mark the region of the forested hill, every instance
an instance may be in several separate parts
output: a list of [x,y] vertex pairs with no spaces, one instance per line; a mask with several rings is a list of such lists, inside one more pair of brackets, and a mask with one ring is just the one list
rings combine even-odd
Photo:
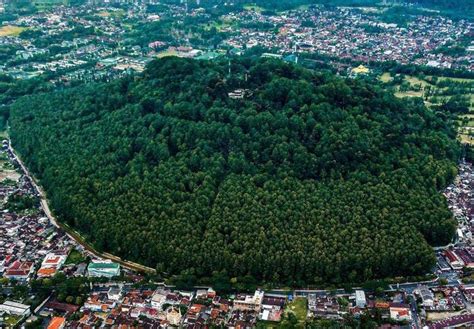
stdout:
[[[230,277],[252,276],[262,280],[293,284],[366,280],[370,278],[424,273],[436,262],[429,244],[446,244],[454,233],[454,224],[444,198],[439,192],[455,175],[458,150],[454,135],[441,114],[426,110],[421,100],[403,101],[368,83],[313,72],[277,61],[234,61],[229,78],[227,63],[211,63],[173,58],[153,61],[141,77],[104,84],[90,84],[73,89],[22,98],[11,106],[11,134],[14,146],[41,180],[56,212],[62,219],[82,232],[99,248],[170,273],[184,272],[202,277],[224,269]],[[227,94],[238,88],[248,89],[246,99],[231,99]]]

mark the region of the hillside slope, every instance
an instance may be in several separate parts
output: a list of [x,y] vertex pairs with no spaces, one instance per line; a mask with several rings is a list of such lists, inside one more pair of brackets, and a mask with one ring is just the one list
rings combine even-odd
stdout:
[[[191,273],[201,277],[223,269],[232,277],[251,275],[259,279],[292,284],[365,280],[370,278],[423,273],[434,264],[434,256],[429,244],[443,244],[449,241],[454,231],[453,221],[444,199],[438,192],[455,174],[458,149],[453,132],[439,114],[426,110],[421,101],[402,101],[366,83],[315,73],[279,62],[242,60],[233,64],[231,78],[227,77],[227,63],[215,64],[167,57],[151,63],[142,77],[103,84],[92,84],[68,90],[22,98],[11,106],[11,135],[15,147],[41,180],[58,216],[82,232],[100,249],[173,273]],[[240,87],[248,88],[251,97],[244,99],[230,99],[228,93]]]

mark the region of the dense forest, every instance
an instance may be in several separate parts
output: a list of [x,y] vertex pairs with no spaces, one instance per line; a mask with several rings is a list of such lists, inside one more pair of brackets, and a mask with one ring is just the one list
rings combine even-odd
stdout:
[[[455,175],[459,150],[451,124],[442,112],[426,110],[421,99],[399,100],[375,84],[359,80],[344,80],[329,73],[315,72],[279,61],[234,59],[229,71],[228,62],[214,63],[166,57],[150,63],[143,75],[106,83],[89,84],[65,90],[22,97],[10,106],[11,135],[14,146],[44,186],[57,216],[87,236],[100,249],[155,267],[161,272],[205,276],[215,271],[223,271],[231,277],[254,277],[260,280],[298,285],[309,283],[359,281],[390,276],[424,274],[436,261],[430,245],[449,243],[455,226],[445,200],[439,192]],[[239,88],[247,90],[243,99],[230,98],[229,93]]]

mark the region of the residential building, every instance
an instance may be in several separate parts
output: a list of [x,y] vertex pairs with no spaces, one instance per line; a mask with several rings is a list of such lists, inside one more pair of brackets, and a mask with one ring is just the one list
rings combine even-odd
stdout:
[[356,306],[360,308],[365,308],[367,303],[365,293],[363,290],[356,290],[355,292]]
[[65,328],[66,320],[64,317],[53,317],[49,323],[47,329],[61,329]]
[[237,297],[234,301],[234,310],[249,311],[253,311],[260,312],[263,300],[264,295],[264,291],[256,290],[253,296],[245,295],[241,296],[237,296]]
[[0,313],[4,312],[8,314],[20,316],[26,316],[30,315],[30,307],[29,305],[25,305],[17,302],[10,301],[6,301],[2,304],[0,304]]

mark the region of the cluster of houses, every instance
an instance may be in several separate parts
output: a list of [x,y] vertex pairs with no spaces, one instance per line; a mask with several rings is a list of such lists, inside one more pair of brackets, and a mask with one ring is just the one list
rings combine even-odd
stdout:
[[258,319],[265,319],[275,321],[280,321],[286,301],[286,297],[265,296],[264,292],[259,290],[250,295],[241,294],[228,299],[218,296],[213,289],[199,289],[191,292],[175,291],[162,287],[156,289],[136,288],[125,285],[107,285],[102,287],[96,287],[91,293],[80,310],[81,317],[76,320],[67,322],[67,327],[73,328],[87,326],[96,326],[101,323],[110,326],[128,326],[137,325],[149,327],[163,327],[204,328],[212,325],[233,328],[249,328],[255,326]]
[[446,271],[455,270],[459,271],[465,268],[470,269],[474,268],[474,250],[473,246],[474,220],[474,196],[473,192],[474,186],[474,168],[470,163],[462,162],[458,166],[459,173],[453,184],[447,187],[444,194],[448,202],[448,205],[458,223],[458,227],[456,233],[456,240],[454,244],[443,250],[438,254],[438,266],[441,271]]
[[415,294],[420,297],[425,311],[430,312],[447,312],[458,311],[466,308],[465,300],[464,300],[466,292],[462,287],[450,286],[439,286],[430,288],[425,285],[420,285],[416,291],[415,289]]
[[22,214],[8,210],[6,201],[10,195],[34,195],[31,188],[31,184],[26,176],[21,176],[18,182],[13,185],[4,185],[0,187],[0,197],[4,198],[3,210],[0,217],[0,275],[11,280],[26,282],[32,278],[37,268],[40,267],[37,273],[39,277],[48,277],[54,275],[55,272],[61,268],[73,243],[64,233],[56,231],[49,221],[40,210],[36,212]]
[[[163,5],[164,10],[159,16],[152,12],[147,12],[144,5],[131,6],[119,15],[113,13],[118,9],[93,5],[80,7],[56,7],[47,12],[40,12],[19,18],[6,24],[36,31],[43,31],[42,35],[22,36],[8,36],[0,38],[0,46],[15,50],[0,66],[0,73],[5,73],[17,78],[25,79],[48,73],[55,75],[53,82],[108,80],[134,72],[141,72],[150,59],[166,55],[202,59],[214,59],[230,48],[233,55],[255,46],[261,46],[281,54],[318,53],[338,59],[336,65],[344,65],[345,60],[363,62],[394,61],[404,64],[419,64],[442,68],[474,69],[474,45],[467,46],[465,53],[452,53],[441,50],[448,45],[458,45],[461,40],[474,36],[474,27],[471,21],[456,21],[437,15],[418,16],[416,20],[404,26],[384,22],[376,13],[355,8],[333,8],[312,6],[308,8],[270,15],[256,10],[238,11],[223,15],[219,19],[223,23],[219,30],[222,41],[215,45],[218,51],[195,44],[185,31],[174,31],[172,40],[156,40],[143,44],[134,44],[122,22],[115,17],[122,15],[127,19],[145,24],[158,21],[164,17],[181,23],[187,15],[204,22],[212,18],[201,8],[186,11],[183,6]],[[62,39],[61,36],[74,32],[77,27],[81,27],[81,35]],[[45,42],[40,40],[55,37],[54,42]]]
[[[90,294],[80,311],[81,317],[76,320],[67,322],[67,327],[73,328],[103,324],[110,326],[130,326],[134,325],[155,327],[208,328],[213,326],[231,328],[250,328],[255,327],[258,321],[268,321],[274,323],[282,321],[285,309],[295,296],[291,295],[265,293],[258,289],[252,294],[241,294],[231,295],[227,298],[220,297],[212,288],[195,290],[191,292],[173,291],[163,287],[159,287],[155,290],[146,288],[138,289],[128,285],[105,285],[96,287]],[[308,308],[307,319],[322,318],[340,320],[344,314],[360,315],[364,312],[377,309],[385,319],[399,322],[409,323],[413,320],[410,307],[406,302],[406,293],[395,292],[385,299],[367,298],[363,290],[357,290],[353,293],[332,294],[326,291],[311,293],[306,297]]]
[[[28,286],[31,280],[36,279],[50,278],[60,271],[70,277],[82,276],[111,278],[120,275],[120,265],[108,261],[99,259],[83,249],[63,231],[55,227],[46,216],[39,201],[24,209],[16,209],[9,199],[13,196],[17,198],[30,198],[38,201],[38,192],[28,176],[24,174],[23,170],[9,147],[8,141],[3,141],[0,153],[0,198],[0,278],[3,277],[0,293],[8,298],[0,306],[0,328],[4,325],[4,318],[13,317],[19,321],[29,316],[31,312],[30,306],[18,301],[9,299],[13,285],[19,285]],[[50,301],[42,307],[49,315],[64,311],[71,314],[77,311],[77,306]],[[88,256],[93,259],[88,263],[84,262],[77,264],[66,264],[69,252],[74,249],[79,249],[84,257]],[[54,323],[60,323],[57,318]]]
[[[152,58],[144,59],[140,57],[144,54],[140,48],[124,46],[120,47],[120,55],[116,44],[121,43],[125,31],[123,27],[110,17],[104,16],[98,16],[96,8],[63,7],[59,6],[48,11],[20,17],[14,21],[3,23],[7,25],[20,26],[26,30],[41,31],[41,35],[35,35],[31,37],[5,36],[1,38],[0,45],[16,50],[9,59],[0,64],[0,73],[5,73],[15,78],[26,79],[46,73],[55,76],[52,82],[65,82],[73,80],[89,81],[116,78],[132,71],[142,71],[145,65]],[[118,56],[119,60],[114,66],[104,65],[101,61]],[[79,25],[82,31],[80,35],[74,35]],[[68,33],[72,34],[74,38],[66,37]]]
[[309,316],[313,318],[323,318],[335,320],[342,320],[344,315],[349,314],[357,316],[365,312],[378,311],[383,319],[408,323],[412,322],[412,314],[410,306],[407,302],[407,295],[402,292],[394,292],[382,297],[371,296],[368,298],[363,290],[356,290],[354,294],[330,294],[326,291],[308,294],[308,308]]
[[448,271],[452,269],[455,270],[461,270],[464,268],[474,268],[474,249],[470,247],[466,247],[460,248],[447,249],[443,251],[444,261],[438,261],[439,266],[442,271]]
[[[405,26],[384,23],[373,12],[365,13],[357,8],[331,8],[311,7],[306,10],[291,11],[282,15],[264,15],[257,11],[251,11],[228,14],[222,18],[227,22],[232,22],[234,26],[243,26],[223,42],[232,47],[242,49],[260,46],[272,49],[277,48],[281,53],[296,52],[315,52],[339,58],[365,62],[386,61],[394,61],[404,64],[418,64],[444,68],[461,68],[474,69],[474,52],[470,51],[463,55],[448,55],[438,51],[443,46],[449,43],[455,43],[462,38],[472,36],[474,32],[474,27],[471,21],[455,21],[439,16],[420,16],[414,21]],[[276,28],[245,28],[255,22]]]
[[474,223],[470,223],[474,220],[474,195],[472,191],[474,187],[474,169],[473,165],[467,162],[461,162],[458,167],[458,175],[454,183],[447,187],[444,193],[445,196],[448,201],[448,205],[460,225],[457,232],[459,242],[466,244],[471,244],[474,230]]

